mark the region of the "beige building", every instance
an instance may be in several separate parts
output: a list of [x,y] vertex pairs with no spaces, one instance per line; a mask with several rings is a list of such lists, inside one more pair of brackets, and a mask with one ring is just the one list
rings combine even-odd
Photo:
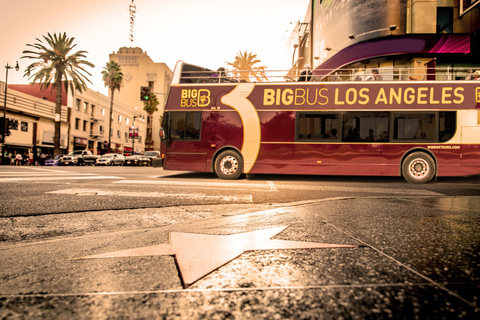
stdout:
[[[109,138],[108,134],[110,107],[110,98],[91,89],[87,89],[81,93],[77,91],[67,95],[63,88],[61,140],[60,140],[62,152],[67,153],[73,150],[90,150],[95,154],[103,154],[109,152],[108,143]],[[54,117],[55,101],[55,92],[50,90],[41,90],[40,85],[15,85],[9,85],[7,104],[7,117],[17,121],[27,131],[18,133],[12,130],[13,134],[6,139],[6,146],[19,148],[23,150],[32,150],[36,157],[43,153],[53,154]],[[133,146],[136,153],[141,154],[145,152],[146,120],[146,113],[142,110],[137,110],[133,107],[114,102],[113,106],[110,150],[117,153],[126,154],[131,154]],[[133,124],[138,130],[138,138],[133,141],[129,134]]]
[[150,87],[152,93],[156,95],[159,102],[158,111],[151,116],[147,115],[145,142],[144,140],[145,150],[160,150],[160,143],[159,132],[161,123],[160,120],[163,114],[167,95],[173,73],[165,63],[155,63],[140,47],[132,48],[122,47],[115,53],[109,55],[110,60],[115,61],[120,64],[124,77],[123,85],[119,92],[115,91],[114,100],[135,110],[143,113],[144,104],[140,99],[140,93],[141,87]]
[[[10,121],[10,135],[6,137],[2,150],[14,154],[15,151],[22,154],[31,152],[37,157],[43,152],[53,154],[54,140],[53,142],[54,133],[55,103],[41,97],[34,96],[28,93],[23,92],[17,89],[15,85],[8,85],[6,118]],[[62,105],[60,146],[63,150],[67,150],[68,138],[68,108]],[[5,87],[5,82],[0,82],[0,101],[2,101],[1,117],[3,117],[3,106]]]
[[[102,154],[108,152],[108,135],[110,107],[110,98],[92,90],[88,89],[81,93],[77,92],[73,95],[68,95],[67,105],[69,106],[71,111],[70,115],[69,150],[78,150],[89,149],[95,154]],[[131,154],[133,146],[136,154],[141,154],[145,152],[146,114],[143,110],[136,110],[129,106],[124,105],[114,101],[112,116],[111,133],[111,144],[110,149],[114,152],[124,154]],[[130,136],[131,126],[138,128],[138,139],[133,140]]]

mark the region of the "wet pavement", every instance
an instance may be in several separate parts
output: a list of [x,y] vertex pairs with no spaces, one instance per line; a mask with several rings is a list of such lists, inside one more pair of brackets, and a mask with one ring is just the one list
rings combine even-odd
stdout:
[[[106,228],[101,230],[102,213],[86,214],[83,221],[76,221],[87,231],[80,234],[73,231],[65,236],[48,236],[36,230],[37,236],[22,242],[12,238],[0,244],[0,319],[307,319],[479,319],[480,273],[480,197],[428,197],[400,196],[380,198],[338,198],[259,207],[254,210],[228,210],[225,215],[208,215],[161,225],[138,224],[136,228],[128,228],[127,221],[117,223],[119,229],[108,225],[112,216],[104,215]],[[199,235],[224,236],[257,232],[261,234],[272,228],[278,228],[261,241],[284,240],[274,243],[300,242],[347,245],[356,247],[294,248],[276,247],[245,247],[245,242],[252,238],[236,236],[241,253],[227,257],[218,267],[188,283],[183,283],[182,267],[201,268],[212,261],[211,255],[227,255],[224,251],[215,249],[221,245],[235,246],[235,242],[218,243],[206,252],[197,247]],[[173,252],[147,256],[136,254],[138,248],[169,245],[178,234],[193,234],[191,247],[182,240],[184,249],[197,258],[179,261]],[[75,259],[95,255],[113,253],[126,250],[128,254],[88,259]],[[86,227],[88,221],[94,222],[98,227]]]

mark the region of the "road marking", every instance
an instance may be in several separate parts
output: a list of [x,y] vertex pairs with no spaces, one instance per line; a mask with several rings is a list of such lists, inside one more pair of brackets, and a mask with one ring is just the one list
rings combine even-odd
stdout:
[[32,180],[38,181],[38,180],[42,181],[63,180],[73,180],[82,179],[80,180],[89,179],[124,179],[123,177],[111,176],[101,176],[90,175],[86,176],[51,176],[47,177],[43,176],[34,176],[18,178],[0,178],[0,182],[7,182],[28,181],[34,181]]
[[271,181],[267,181],[268,185],[270,186],[270,190],[273,191],[277,191],[275,184]]
[[203,181],[199,182],[186,181],[156,180],[128,180],[124,179],[119,181],[111,182],[117,184],[136,184],[174,186],[181,186],[186,187],[191,186],[196,188],[200,185],[203,187],[219,187],[252,189],[253,188],[269,191],[278,191],[279,189],[302,190],[320,191],[327,192],[347,192],[351,193],[356,192],[375,194],[397,194],[408,195],[431,196],[442,196],[441,193],[420,189],[407,189],[401,188],[397,189],[389,188],[377,188],[341,186],[337,186],[323,185],[319,186],[313,185],[295,185],[289,184],[281,185],[275,184],[271,181],[267,181],[266,183],[232,182],[207,182]]
[[71,188],[73,189],[67,189],[48,192],[46,193],[55,194],[77,195],[80,196],[110,196],[133,197],[183,197],[187,199],[206,200],[212,200],[228,202],[253,203],[252,195],[242,196],[211,196],[203,194],[187,193],[172,193],[172,194],[160,192],[140,192],[118,191],[113,191],[93,189]]
[[231,187],[240,188],[238,187],[247,188],[254,188],[268,189],[272,188],[267,184],[263,183],[251,183],[245,182],[247,183],[229,182],[211,182],[199,181],[195,182],[187,181],[167,181],[163,180],[159,181],[149,180],[123,180],[119,181],[116,181],[112,183],[129,184],[149,184],[162,185],[185,186],[193,186],[197,188],[200,186],[198,185],[209,187]]

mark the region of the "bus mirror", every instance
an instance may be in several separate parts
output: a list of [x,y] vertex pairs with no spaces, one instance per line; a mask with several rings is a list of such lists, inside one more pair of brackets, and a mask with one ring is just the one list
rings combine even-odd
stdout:
[[162,143],[168,146],[169,146],[168,136],[166,134],[164,128],[160,128],[160,133],[159,131],[160,138]]

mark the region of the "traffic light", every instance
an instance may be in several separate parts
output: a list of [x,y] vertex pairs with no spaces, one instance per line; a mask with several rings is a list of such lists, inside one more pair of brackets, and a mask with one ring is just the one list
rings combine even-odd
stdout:
[[[3,135],[5,132],[5,136],[10,136],[10,129],[9,120],[8,118],[0,117],[0,135],[4,136]],[[6,123],[6,128],[5,126]]]
[[[2,139],[5,131],[4,132],[5,124],[5,119],[4,117],[0,117],[0,133],[1,137],[0,140]],[[1,141],[2,143],[4,142],[2,141]]]
[[146,87],[142,86],[141,88],[140,99],[142,101],[147,101],[151,98],[150,97],[151,92],[150,87]]

